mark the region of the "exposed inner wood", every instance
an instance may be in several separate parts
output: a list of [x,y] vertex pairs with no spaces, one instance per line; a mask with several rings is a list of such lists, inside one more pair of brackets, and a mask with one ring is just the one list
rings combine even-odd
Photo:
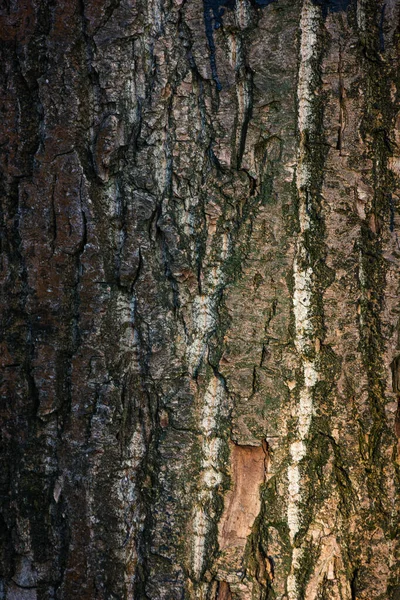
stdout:
[[221,549],[234,546],[244,547],[260,508],[260,495],[259,488],[265,479],[266,452],[262,446],[255,447],[251,446],[240,446],[232,443],[230,459],[231,463],[233,488],[227,493],[224,512],[220,522],[219,533],[219,545]]
[[219,585],[218,592],[217,600],[231,600],[232,596],[229,584],[225,581],[221,581]]

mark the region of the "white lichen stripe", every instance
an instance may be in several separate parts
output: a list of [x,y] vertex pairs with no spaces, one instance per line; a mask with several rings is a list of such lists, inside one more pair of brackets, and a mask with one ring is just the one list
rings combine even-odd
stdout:
[[217,426],[216,422],[222,405],[224,404],[226,392],[222,381],[214,375],[210,381],[204,397],[204,402],[200,421],[202,437],[202,470],[197,508],[194,515],[193,558],[193,571],[196,579],[200,579],[206,555],[206,540],[212,520],[213,515],[209,514],[206,507],[210,506],[215,490],[221,484],[221,474],[219,468],[219,453],[221,440],[218,436]]
[[[199,403],[199,429],[201,436],[201,459],[198,497],[193,517],[192,569],[195,581],[200,582],[207,553],[207,538],[210,532],[210,527],[215,526],[215,516],[212,511],[213,499],[222,481],[221,468],[220,449],[222,442],[220,435],[218,421],[224,414],[227,399],[223,379],[213,374],[209,379],[205,393],[199,393],[197,399]],[[195,297],[192,306],[192,320],[191,325],[192,337],[188,344],[187,358],[190,375],[195,379],[198,371],[206,362],[209,349],[208,343],[215,331],[218,319],[218,309],[219,293],[225,284],[224,264],[228,257],[229,241],[225,233],[216,241],[217,231],[217,221],[220,214],[220,208],[210,201],[208,206],[206,252],[204,263],[206,273],[202,282],[204,293]],[[213,259],[213,249],[216,244],[220,252],[218,260]],[[201,586],[193,593],[202,595]],[[211,263],[211,268],[206,268],[207,263]]]
[[[299,201],[299,221],[300,227],[294,263],[294,283],[293,306],[295,321],[295,345],[302,362],[304,381],[300,390],[297,403],[294,410],[297,423],[295,439],[290,445],[290,463],[288,469],[288,496],[287,515],[290,539],[293,546],[301,524],[302,481],[301,474],[301,462],[306,455],[306,440],[309,432],[313,411],[313,401],[314,387],[318,381],[319,377],[316,361],[308,358],[311,349],[315,347],[316,337],[312,317],[312,302],[314,293],[313,272],[305,245],[304,233],[312,226],[307,205],[309,201],[307,189],[310,182],[310,166],[306,143],[307,136],[312,133],[315,126],[313,115],[313,83],[317,49],[317,34],[321,18],[320,9],[309,0],[304,0],[300,23],[301,38],[300,45],[300,62],[298,84],[298,126],[300,141],[296,173],[296,184]],[[287,587],[288,600],[297,600],[299,596],[296,573],[300,566],[303,552],[300,547],[293,547],[291,571],[288,578]]]

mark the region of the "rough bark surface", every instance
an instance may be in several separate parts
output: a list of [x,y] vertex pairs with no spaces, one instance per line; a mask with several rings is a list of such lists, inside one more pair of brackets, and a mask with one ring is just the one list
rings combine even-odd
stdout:
[[0,598],[7,600],[273,600],[400,600],[400,309],[399,305],[400,221],[400,0],[6,0],[0,4],[1,70],[1,341],[1,439]]

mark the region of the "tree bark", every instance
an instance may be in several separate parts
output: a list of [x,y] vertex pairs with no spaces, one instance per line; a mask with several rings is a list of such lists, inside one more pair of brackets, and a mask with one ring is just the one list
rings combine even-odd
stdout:
[[400,600],[399,494],[400,430],[399,186],[400,182],[400,0],[5,0],[0,7],[2,115],[1,309],[1,452],[0,597],[6,600],[230,600]]

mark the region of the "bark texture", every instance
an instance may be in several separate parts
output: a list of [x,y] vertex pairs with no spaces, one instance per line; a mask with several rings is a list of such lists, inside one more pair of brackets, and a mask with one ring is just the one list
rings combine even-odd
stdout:
[[6,0],[0,4],[1,66],[1,192],[1,439],[0,598],[7,600],[400,600],[400,326],[399,287],[400,239],[400,0]]

